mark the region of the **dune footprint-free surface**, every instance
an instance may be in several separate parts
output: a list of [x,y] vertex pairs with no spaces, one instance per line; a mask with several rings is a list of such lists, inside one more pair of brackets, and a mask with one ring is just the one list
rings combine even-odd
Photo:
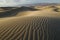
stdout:
[[[39,10],[39,11],[24,11],[24,12],[18,12],[18,14],[16,16],[13,16],[13,17],[0,18],[0,40],[60,40],[60,16],[59,17],[60,13],[59,12],[54,12],[54,11],[52,11],[52,9],[45,9],[41,11]],[[21,14],[21,13],[23,13]],[[49,11],[48,10],[49,10]],[[48,11],[48,12],[47,11]]]

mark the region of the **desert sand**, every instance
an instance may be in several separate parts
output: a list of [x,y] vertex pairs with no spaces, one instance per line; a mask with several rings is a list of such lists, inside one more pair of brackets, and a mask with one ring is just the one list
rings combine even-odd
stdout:
[[35,6],[34,8],[26,7],[17,8],[11,9],[8,11],[5,10],[5,12],[4,9],[0,9],[2,10],[4,11],[2,11],[0,13],[0,40],[60,40],[60,13],[59,9],[60,11],[60,6],[53,7],[49,6],[39,7],[41,6]]

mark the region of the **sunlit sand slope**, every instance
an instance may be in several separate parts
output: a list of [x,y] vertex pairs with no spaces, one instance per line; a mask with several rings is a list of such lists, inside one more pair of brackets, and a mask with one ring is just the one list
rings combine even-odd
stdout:
[[59,30],[60,26],[60,19],[58,18],[53,18],[43,17],[35,16],[31,16],[33,17],[29,17],[15,18],[1,21],[0,24],[0,40],[55,40],[53,39],[58,40],[60,39],[59,37],[60,31],[59,32],[60,28]]
[[[60,40],[60,12],[56,12],[54,11],[50,8],[46,9],[39,11],[41,10],[37,11],[29,11],[19,12],[16,16],[3,18],[0,18],[0,40]],[[22,13],[22,14],[21,15],[21,13]]]

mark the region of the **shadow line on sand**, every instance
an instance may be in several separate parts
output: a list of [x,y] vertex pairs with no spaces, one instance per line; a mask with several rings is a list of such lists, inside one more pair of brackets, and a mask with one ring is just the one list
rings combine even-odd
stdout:
[[34,11],[38,10],[38,9],[27,7],[22,7],[14,9],[13,9],[9,11],[4,12],[0,12],[0,18],[9,17],[17,15],[19,12],[28,11]]

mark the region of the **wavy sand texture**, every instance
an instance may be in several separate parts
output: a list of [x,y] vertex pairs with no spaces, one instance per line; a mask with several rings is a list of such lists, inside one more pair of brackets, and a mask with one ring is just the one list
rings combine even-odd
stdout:
[[[45,9],[42,11],[32,11],[20,12],[18,13],[18,15],[17,15],[13,17],[1,18],[0,21],[0,40],[60,40],[60,17],[59,15],[60,13],[58,12],[51,11],[49,8],[49,12],[47,8],[45,11]],[[20,13],[21,13],[23,14],[19,14]],[[50,14],[50,12],[51,12],[51,13]],[[28,13],[29,13],[29,14],[28,15]],[[23,15],[24,15],[24,16],[23,17]]]

